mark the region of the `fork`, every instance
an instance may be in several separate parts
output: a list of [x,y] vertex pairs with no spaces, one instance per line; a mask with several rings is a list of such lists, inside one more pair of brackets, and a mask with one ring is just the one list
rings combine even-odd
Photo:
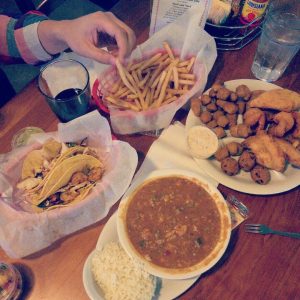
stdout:
[[296,238],[300,239],[300,233],[285,232],[281,231],[274,230],[270,228],[265,225],[261,224],[245,224],[245,231],[249,233],[269,234],[274,234],[289,237]]

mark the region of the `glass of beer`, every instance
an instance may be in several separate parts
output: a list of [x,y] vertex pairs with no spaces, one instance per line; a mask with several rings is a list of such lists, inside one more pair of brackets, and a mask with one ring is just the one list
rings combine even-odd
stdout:
[[89,109],[89,105],[91,97],[89,81],[89,74],[85,66],[79,62],[74,60],[56,60],[43,67],[38,78],[38,86],[40,91],[45,97],[48,104],[61,122],[67,122],[87,113]]

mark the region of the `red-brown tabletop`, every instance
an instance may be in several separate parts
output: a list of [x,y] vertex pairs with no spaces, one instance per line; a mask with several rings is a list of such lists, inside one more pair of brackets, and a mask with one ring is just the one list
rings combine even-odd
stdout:
[[[293,299],[299,298],[300,292],[299,283],[300,275],[300,240],[272,235],[255,235],[246,233],[242,225],[233,231],[229,246],[223,258],[210,270],[201,276],[193,286],[182,294],[179,299]],[[12,259],[7,256],[4,251],[0,249],[0,261],[10,262],[16,265],[21,272],[24,279],[24,287],[23,298],[35,300],[46,299],[89,299],[84,289],[82,277],[83,266],[88,255],[94,249],[99,236],[105,224],[111,215],[117,208],[118,202],[110,211],[109,215],[101,221],[62,239],[56,242],[50,247],[23,259]],[[11,151],[11,141],[14,134],[23,127],[30,126],[40,127],[47,132],[57,130],[58,120],[37,88],[36,81],[32,83],[0,109],[0,153]],[[262,223],[274,228],[292,232],[300,231],[300,191],[299,187],[283,193],[272,195],[252,195],[236,191],[219,184],[219,189],[224,195],[233,194],[249,208],[250,212],[249,223]],[[255,79],[250,70],[257,44],[257,39],[239,51],[219,52],[216,62],[209,76],[207,88],[216,80],[226,81],[236,79]],[[138,38],[138,43],[145,41],[148,37],[150,18],[150,1],[121,0],[114,7],[112,11],[134,29]],[[297,55],[285,73],[275,84],[295,91],[300,92],[299,68],[300,56]],[[139,158],[139,167],[155,138],[141,135],[127,135],[117,137],[127,142],[137,150]],[[175,116],[180,121],[185,122],[187,112],[183,111]]]

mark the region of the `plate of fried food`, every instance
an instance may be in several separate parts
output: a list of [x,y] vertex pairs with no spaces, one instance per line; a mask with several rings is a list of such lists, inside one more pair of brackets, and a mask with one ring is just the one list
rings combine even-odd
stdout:
[[251,194],[275,194],[289,190],[299,185],[300,165],[300,95],[293,91],[281,88],[273,84],[257,80],[243,79],[213,84],[211,88],[198,98],[191,99],[191,107],[186,122],[187,134],[192,127],[201,125],[209,128],[216,134],[219,140],[218,150],[213,155],[206,159],[194,158],[197,164],[209,175],[222,184],[236,190]]

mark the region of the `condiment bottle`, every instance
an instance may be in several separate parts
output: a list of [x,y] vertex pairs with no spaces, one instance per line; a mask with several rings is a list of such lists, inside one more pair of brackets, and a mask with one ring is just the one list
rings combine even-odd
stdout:
[[240,19],[241,23],[245,24],[250,23],[256,19],[258,20],[261,19],[266,9],[269,2],[269,0],[246,0],[242,9]]

